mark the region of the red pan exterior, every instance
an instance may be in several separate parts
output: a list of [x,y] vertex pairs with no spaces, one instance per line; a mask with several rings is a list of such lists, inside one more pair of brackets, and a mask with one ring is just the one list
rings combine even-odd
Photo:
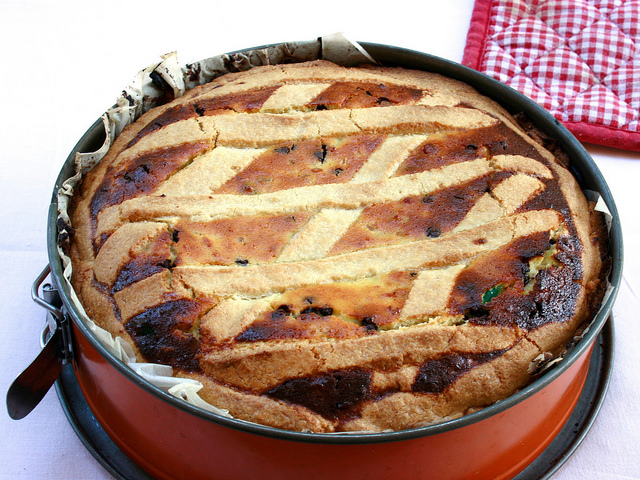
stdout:
[[232,428],[175,407],[134,382],[115,368],[97,352],[77,328],[74,333],[76,354],[76,374],[85,398],[102,427],[124,453],[153,477],[161,479],[286,479],[412,479],[509,479],[528,466],[550,443],[563,426],[578,400],[588,372],[592,345],[564,372],[544,388],[513,406],[483,420],[437,434],[391,442],[348,444],[299,442],[264,436]]

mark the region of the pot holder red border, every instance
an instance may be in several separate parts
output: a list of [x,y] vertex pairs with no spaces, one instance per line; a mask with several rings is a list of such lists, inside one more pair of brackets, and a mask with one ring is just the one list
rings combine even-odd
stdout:
[[580,141],[640,152],[640,0],[476,0],[464,51],[463,64],[482,72],[510,86],[534,100],[565,125]]

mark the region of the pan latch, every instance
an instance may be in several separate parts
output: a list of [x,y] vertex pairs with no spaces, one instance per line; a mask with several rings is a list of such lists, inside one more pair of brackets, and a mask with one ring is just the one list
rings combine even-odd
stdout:
[[[33,410],[45,395],[59,376],[64,365],[72,361],[73,357],[72,335],[68,319],[61,310],[62,304],[61,300],[56,289],[48,284],[42,285],[51,268],[47,266],[33,283],[32,290],[32,297],[34,301],[48,311],[47,322],[41,336],[42,349],[32,363],[14,380],[7,393],[7,408],[10,417],[16,420],[23,418]],[[38,293],[42,287],[42,296]]]
[[[73,359],[73,346],[71,334],[71,330],[68,318],[62,311],[62,301],[56,287],[48,283],[42,284],[50,272],[50,268],[48,265],[33,283],[31,293],[32,298],[35,303],[47,310],[48,314],[46,317],[47,321],[41,335],[40,343],[43,348],[51,337],[59,330],[61,335],[60,355],[64,364],[71,362]],[[41,297],[39,292],[41,289]]]

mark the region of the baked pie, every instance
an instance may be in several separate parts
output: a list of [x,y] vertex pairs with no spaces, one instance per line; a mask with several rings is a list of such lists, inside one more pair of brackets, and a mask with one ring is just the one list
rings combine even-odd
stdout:
[[431,73],[379,66],[344,68],[322,61],[258,67],[220,77],[144,114],[117,138],[105,158],[84,177],[71,205],[73,286],[88,315],[101,327],[130,343],[141,361],[171,365],[176,375],[202,381],[201,397],[237,418],[283,429],[317,432],[400,430],[434,423],[470,413],[509,396],[532,380],[534,358],[561,354],[583,324],[592,317],[601,297],[605,230],[568,169],[498,105],[461,82]]

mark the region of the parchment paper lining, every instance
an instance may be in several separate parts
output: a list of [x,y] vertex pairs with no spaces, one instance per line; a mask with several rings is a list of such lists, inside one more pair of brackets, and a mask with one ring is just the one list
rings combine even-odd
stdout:
[[[58,192],[58,225],[70,225],[68,206],[77,185],[84,174],[90,170],[105,156],[113,142],[126,126],[136,121],[142,114],[158,105],[158,101],[170,91],[173,97],[177,98],[196,86],[209,82],[217,77],[227,73],[247,70],[256,66],[311,61],[323,58],[343,66],[351,66],[367,63],[377,63],[362,47],[341,32],[310,41],[292,42],[211,57],[200,61],[180,66],[176,52],[163,55],[160,62],[151,65],[137,73],[128,87],[123,90],[115,104],[101,116],[105,131],[105,141],[99,149],[93,152],[77,152],[75,159],[76,174],[65,181]],[[121,337],[114,338],[110,333],[96,325],[87,315],[70,282],[72,270],[71,260],[59,246],[58,251],[64,268],[63,275],[68,285],[72,302],[88,328],[111,354],[153,385],[190,404],[216,414],[231,418],[228,411],[214,406],[201,399],[197,392],[204,387],[199,381],[174,377],[172,368],[166,365],[137,362],[132,347]],[[539,374],[562,360],[568,351],[558,357],[542,354],[533,361],[530,370]],[[593,191],[584,191],[588,198],[597,202],[596,209],[605,213],[609,231],[611,226],[611,216],[599,194]],[[602,302],[603,306],[614,289],[609,284]],[[588,326],[572,341],[573,346],[588,332]],[[355,434],[364,432],[335,432],[341,435]]]

